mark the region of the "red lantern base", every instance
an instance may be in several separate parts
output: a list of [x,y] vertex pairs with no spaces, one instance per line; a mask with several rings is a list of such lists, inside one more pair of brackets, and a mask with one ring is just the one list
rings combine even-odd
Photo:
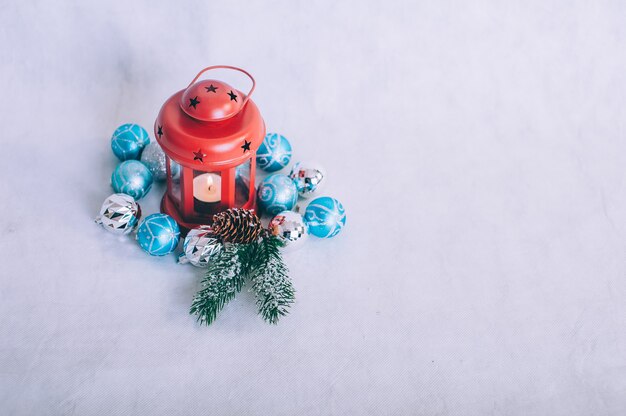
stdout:
[[[212,217],[206,220],[206,222],[190,222],[184,221],[179,213],[176,205],[170,198],[166,192],[163,196],[160,208],[161,212],[170,216],[178,223],[182,236],[185,236],[192,229],[202,225],[211,225],[212,221]],[[253,198],[242,208],[254,211],[256,210],[256,198]]]

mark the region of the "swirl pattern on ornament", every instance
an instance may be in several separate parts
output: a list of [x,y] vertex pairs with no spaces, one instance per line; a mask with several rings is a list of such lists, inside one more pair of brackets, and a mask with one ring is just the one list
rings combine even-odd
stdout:
[[289,141],[282,135],[275,133],[268,133],[258,150],[256,158],[258,167],[268,172],[275,172],[287,166],[291,160],[292,150]]
[[307,206],[304,217],[309,229],[310,233],[321,238],[331,238],[338,234],[344,228],[346,221],[346,214],[343,205],[336,199],[329,197],[321,197],[315,199]]

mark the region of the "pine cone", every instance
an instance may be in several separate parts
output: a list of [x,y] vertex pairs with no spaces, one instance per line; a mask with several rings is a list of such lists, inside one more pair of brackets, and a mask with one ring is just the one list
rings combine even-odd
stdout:
[[237,208],[233,208],[214,215],[212,228],[214,233],[220,237],[224,242],[237,243],[250,243],[257,240],[262,230],[262,225],[260,219],[253,211]]

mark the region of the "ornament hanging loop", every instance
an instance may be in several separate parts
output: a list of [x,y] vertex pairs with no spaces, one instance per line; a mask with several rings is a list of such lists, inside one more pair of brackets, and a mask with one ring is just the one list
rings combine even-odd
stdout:
[[245,96],[244,100],[242,104],[243,108],[247,102],[254,91],[256,87],[256,82],[254,78],[250,73],[245,70],[238,67],[226,65],[215,65],[211,66],[202,69],[190,83],[188,86],[188,88],[192,85],[199,79],[202,74],[211,70],[220,69],[228,69],[240,72],[244,74],[251,80],[252,84],[251,88]]

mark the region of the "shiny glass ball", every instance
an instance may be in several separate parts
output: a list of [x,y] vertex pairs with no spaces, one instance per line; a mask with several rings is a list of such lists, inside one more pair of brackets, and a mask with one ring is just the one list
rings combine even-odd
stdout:
[[[151,142],[142,150],[140,161],[149,169],[153,176],[153,179],[160,182],[165,181],[167,176],[166,165],[166,156],[159,144],[156,142]],[[180,165],[172,160],[170,168],[172,172],[172,177],[177,177],[180,170]]]
[[148,132],[142,127],[136,124],[129,123],[119,126],[112,135],[111,142],[111,148],[116,157],[122,161],[129,160],[134,160],[138,159],[144,147],[150,142],[150,138]]
[[316,164],[305,162],[297,162],[292,168],[289,175],[296,185],[299,195],[304,198],[309,198],[318,194],[320,189],[325,182],[324,179],[326,175],[324,168]]
[[148,216],[140,223],[137,231],[136,240],[144,251],[153,256],[164,256],[174,251],[178,245],[180,234],[179,226],[173,218],[166,214],[156,213]]
[[297,201],[298,193],[295,185],[291,179],[287,176],[282,174],[272,174],[264,179],[258,187],[257,196],[257,203],[261,211],[270,215],[275,215],[283,211],[293,209]]
[[95,220],[96,223],[102,225],[104,229],[112,233],[121,235],[128,234],[136,227],[141,216],[141,209],[138,203],[131,196],[121,193],[117,193],[109,196],[105,199],[101,207],[99,215]]
[[300,214],[292,211],[283,211],[273,217],[268,226],[269,233],[283,239],[288,247],[296,247],[302,244],[308,237],[308,227]]
[[286,137],[276,133],[267,133],[261,145],[257,151],[256,158],[257,166],[261,169],[267,172],[275,172],[287,166],[290,161],[292,153],[292,148]]
[[134,160],[130,160],[120,163],[115,169],[111,178],[111,184],[115,192],[128,194],[136,200],[138,200],[145,196],[150,190],[153,183],[153,177],[150,171],[145,165],[138,161]]
[[179,258],[179,264],[190,263],[197,267],[208,267],[210,261],[221,252],[223,246],[221,242],[213,233],[211,227],[207,226],[200,226],[190,230],[185,238],[183,245],[183,251]]
[[315,236],[321,238],[330,238],[339,234],[344,227],[346,222],[346,214],[343,205],[336,199],[329,197],[320,197],[311,201],[307,207],[305,212],[304,219],[309,228],[309,232]]

